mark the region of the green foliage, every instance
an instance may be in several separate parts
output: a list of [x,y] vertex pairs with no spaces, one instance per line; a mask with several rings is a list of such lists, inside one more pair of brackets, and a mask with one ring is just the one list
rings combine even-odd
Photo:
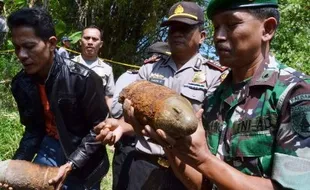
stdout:
[[24,129],[20,124],[19,119],[18,113],[14,112],[6,112],[2,110],[0,112],[0,146],[0,160],[4,160],[12,158],[13,155],[15,151],[18,147],[20,139],[23,133]]
[[310,75],[310,55],[309,57],[310,49],[310,0],[281,0],[280,3],[280,8],[281,18],[280,25],[273,43],[272,46],[276,56],[281,62],[286,64],[292,67],[302,71]]
[[12,95],[10,91],[10,82],[13,77],[21,68],[20,64],[18,62],[17,58],[11,53],[7,53],[9,54],[0,54],[0,110],[11,110],[15,109],[15,102]]

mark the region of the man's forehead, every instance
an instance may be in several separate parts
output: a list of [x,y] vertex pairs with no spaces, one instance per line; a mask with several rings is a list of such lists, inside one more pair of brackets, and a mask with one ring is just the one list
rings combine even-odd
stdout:
[[229,17],[229,19],[225,20],[220,20],[223,21],[230,21],[234,19],[246,19],[250,17],[253,17],[252,14],[250,14],[248,10],[244,9],[238,9],[236,10],[228,10],[219,12],[215,14],[212,20],[212,21],[217,20],[214,18],[221,17]]
[[94,28],[88,28],[82,31],[84,32],[82,33],[83,37],[96,37],[100,38],[100,31],[98,29]]

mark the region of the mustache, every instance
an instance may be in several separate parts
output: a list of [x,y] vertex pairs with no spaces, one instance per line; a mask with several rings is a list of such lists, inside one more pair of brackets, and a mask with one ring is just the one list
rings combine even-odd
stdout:
[[215,44],[215,46],[216,50],[220,50],[229,51],[231,50],[230,47],[224,44]]

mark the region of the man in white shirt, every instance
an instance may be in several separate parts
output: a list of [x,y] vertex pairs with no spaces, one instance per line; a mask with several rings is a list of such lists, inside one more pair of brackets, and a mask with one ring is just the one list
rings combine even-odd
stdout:
[[90,26],[85,28],[82,32],[82,37],[80,41],[81,49],[81,55],[76,56],[73,60],[86,66],[94,71],[102,78],[103,82],[103,86],[105,90],[105,93],[106,97],[105,97],[107,105],[108,105],[110,110],[111,110],[112,99],[114,92],[115,88],[115,84],[114,79],[112,67],[98,58],[98,53],[103,44],[102,37],[102,33],[100,29],[98,27],[94,26]]

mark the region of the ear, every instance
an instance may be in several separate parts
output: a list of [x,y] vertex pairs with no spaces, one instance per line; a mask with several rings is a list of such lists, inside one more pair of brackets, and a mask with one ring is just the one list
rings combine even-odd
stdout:
[[56,49],[57,43],[57,38],[55,36],[51,36],[48,40],[48,41],[50,45],[50,47],[49,47],[51,51],[54,51]]
[[271,41],[275,34],[277,26],[277,20],[273,17],[272,17],[265,19],[265,20],[263,24],[263,32],[262,39],[264,42]]
[[103,45],[103,41],[100,41],[100,49]]
[[203,44],[204,40],[205,42],[206,35],[206,31],[204,30],[200,32],[200,39],[199,44]]

